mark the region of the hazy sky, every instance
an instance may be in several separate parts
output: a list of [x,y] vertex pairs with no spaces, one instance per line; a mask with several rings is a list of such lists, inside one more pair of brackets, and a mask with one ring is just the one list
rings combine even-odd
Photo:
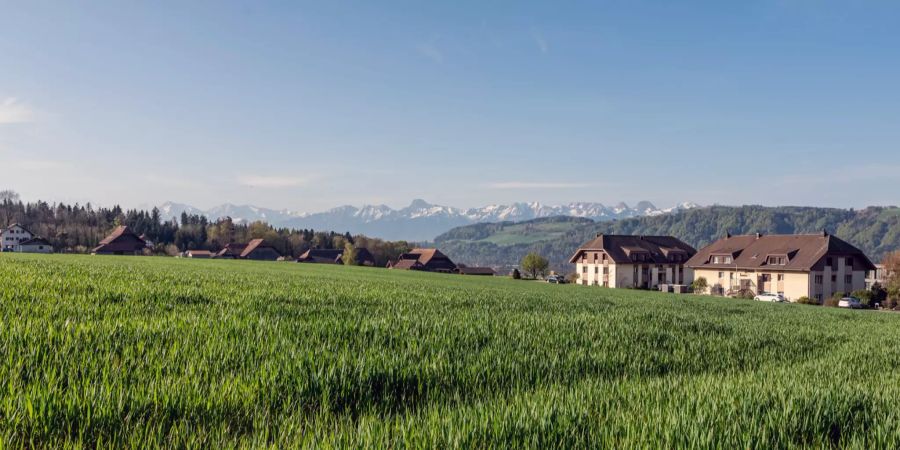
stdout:
[[683,201],[729,204],[794,204],[852,207],[900,202],[900,1],[674,1],[506,2],[464,1],[226,3],[222,2],[0,2],[0,187],[18,190],[24,198],[133,206],[171,200],[206,207],[225,202],[313,211],[343,204],[384,203],[398,207],[417,197],[459,207],[518,201],[651,201],[662,207]]

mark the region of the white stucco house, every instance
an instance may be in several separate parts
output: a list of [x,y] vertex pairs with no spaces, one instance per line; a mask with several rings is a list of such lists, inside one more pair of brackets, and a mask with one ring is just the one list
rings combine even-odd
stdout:
[[0,251],[16,251],[16,248],[20,243],[28,241],[34,238],[34,235],[20,224],[14,223],[1,231],[0,232]]

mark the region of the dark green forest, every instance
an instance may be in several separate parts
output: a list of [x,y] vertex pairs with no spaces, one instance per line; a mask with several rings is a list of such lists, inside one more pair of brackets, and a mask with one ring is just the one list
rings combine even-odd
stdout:
[[[870,207],[862,210],[807,207],[715,206],[689,210],[672,214],[604,222],[597,222],[567,217],[538,219],[534,221],[518,223],[506,222],[459,227],[437,237],[436,242],[441,249],[452,258],[475,264],[511,268],[530,252],[536,252],[548,258],[553,268],[560,271],[572,269],[567,262],[570,255],[582,244],[588,241],[598,233],[612,234],[669,235],[677,237],[698,249],[729,233],[736,234],[764,233],[773,234],[815,233],[825,230],[859,247],[876,263],[889,252],[900,249],[900,207]],[[563,222],[572,227],[562,236],[537,242],[507,245],[497,245],[490,240],[501,233],[527,233],[529,228],[538,230],[548,222]]]

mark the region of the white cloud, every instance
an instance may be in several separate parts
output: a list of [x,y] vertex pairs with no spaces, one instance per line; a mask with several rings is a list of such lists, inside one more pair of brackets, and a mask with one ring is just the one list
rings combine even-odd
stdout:
[[487,184],[486,187],[492,189],[563,189],[582,188],[591,186],[590,184],[584,183],[554,182],[536,182],[514,181],[509,181],[507,182],[495,182]]
[[416,46],[416,50],[423,56],[433,61],[438,64],[443,64],[444,60],[443,54],[432,41],[427,43],[421,43]]
[[282,188],[302,186],[308,184],[311,180],[310,178],[300,177],[280,176],[258,175],[241,175],[236,179],[240,185],[248,187],[271,188]]
[[35,114],[33,110],[20,102],[16,98],[10,97],[0,101],[0,124],[12,124],[33,122]]
[[532,36],[537,47],[543,55],[549,53],[549,45],[547,41],[541,33],[537,31],[532,31]]

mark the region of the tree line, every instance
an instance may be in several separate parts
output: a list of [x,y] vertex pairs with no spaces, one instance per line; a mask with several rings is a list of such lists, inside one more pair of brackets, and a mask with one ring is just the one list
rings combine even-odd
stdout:
[[57,252],[76,253],[87,253],[119,225],[126,225],[151,243],[150,253],[173,256],[187,250],[219,250],[230,243],[245,243],[252,239],[262,238],[286,257],[296,257],[310,249],[345,249],[349,243],[353,248],[366,248],[371,252],[377,265],[382,266],[411,249],[410,243],[403,241],[388,241],[361,235],[304,229],[277,228],[263,222],[239,223],[228,217],[212,220],[202,215],[182,214],[178,217],[165,218],[157,207],[149,211],[137,209],[124,209],[119,206],[107,207],[96,207],[90,204],[49,203],[42,201],[24,203],[14,191],[0,191],[0,225],[19,223],[34,234],[48,240]]
[[860,210],[810,207],[714,206],[669,214],[601,222],[565,217],[539,219],[528,223],[553,223],[566,228],[566,232],[541,241],[504,245],[491,242],[488,238],[516,224],[510,223],[481,224],[459,227],[434,239],[449,257],[468,261],[474,264],[514,268],[528,253],[537,253],[549,257],[551,269],[559,271],[572,270],[567,260],[575,250],[598,234],[666,235],[676,237],[699,249],[728,234],[794,234],[827,231],[859,248],[876,263],[893,251],[900,249],[900,207],[871,207]]

